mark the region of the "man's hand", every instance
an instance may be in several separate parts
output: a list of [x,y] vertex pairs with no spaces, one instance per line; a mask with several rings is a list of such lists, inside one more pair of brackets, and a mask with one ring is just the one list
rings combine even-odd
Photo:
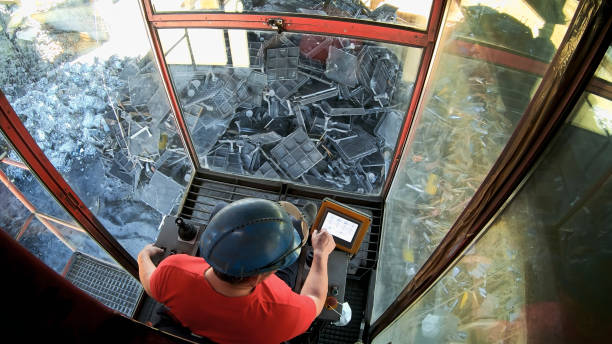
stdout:
[[160,254],[164,252],[164,250],[160,248],[155,246],[152,244],[148,244],[140,251],[139,256],[141,255],[145,255],[148,257],[152,257],[158,254]]
[[138,257],[139,274],[139,278],[144,289],[147,294],[152,297],[150,289],[150,278],[153,272],[156,268],[151,259],[152,256],[165,252],[161,248],[157,247],[152,244],[148,244],[139,252]]
[[327,256],[335,249],[336,245],[332,235],[325,230],[315,230],[311,236],[311,240],[314,254],[319,254],[325,256]]

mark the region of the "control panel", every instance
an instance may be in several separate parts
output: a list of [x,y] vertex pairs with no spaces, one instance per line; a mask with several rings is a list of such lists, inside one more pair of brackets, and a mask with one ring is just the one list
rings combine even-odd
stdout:
[[179,217],[171,216],[165,216],[159,228],[159,235],[154,245],[164,250],[163,254],[152,257],[153,262],[156,266],[162,260],[168,256],[174,254],[180,254],[196,255],[198,247],[199,236],[205,227],[202,225]]
[[[323,320],[336,321],[340,319],[342,312],[342,304],[344,300],[349,258],[349,253],[338,250],[334,250],[329,256],[328,261],[328,292],[326,302],[323,310],[318,318]],[[313,250],[311,246],[307,245],[303,249],[300,259],[295,291],[299,293],[305,281],[311,266],[313,254]]]

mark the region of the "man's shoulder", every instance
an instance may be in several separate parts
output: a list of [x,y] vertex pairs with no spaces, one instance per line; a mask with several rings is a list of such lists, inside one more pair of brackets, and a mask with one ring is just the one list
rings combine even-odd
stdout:
[[158,297],[170,286],[175,286],[187,283],[198,276],[203,276],[204,271],[208,268],[208,264],[201,258],[191,256],[182,254],[175,254],[177,255],[172,255],[162,260],[153,272],[150,279],[151,289],[153,291],[155,290]]
[[162,270],[167,270],[174,271],[178,270],[189,271],[193,271],[194,269],[197,271],[204,270],[209,266],[204,259],[200,257],[196,257],[184,254],[176,254],[167,257],[160,262],[155,271]]
[[275,274],[272,274],[262,282],[267,288],[267,289],[276,293],[281,293],[283,294],[293,292],[289,286]]
[[275,275],[272,275],[264,281],[264,287],[261,296],[263,300],[274,303],[280,306],[282,305],[286,305],[290,307],[297,307],[302,308],[304,305],[309,303],[310,298],[296,293],[282,280]]
[[192,256],[185,254],[174,254],[169,256],[162,260],[158,266],[158,267],[164,265],[180,265],[185,263],[200,264],[207,264],[203,258],[199,257]]

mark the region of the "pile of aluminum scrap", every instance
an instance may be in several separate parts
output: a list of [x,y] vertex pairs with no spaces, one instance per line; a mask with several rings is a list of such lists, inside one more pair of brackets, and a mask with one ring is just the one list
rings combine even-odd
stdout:
[[352,192],[377,193],[382,188],[391,155],[385,151],[394,149],[407,105],[405,101],[394,98],[397,89],[407,90],[412,86],[401,82],[399,60],[392,51],[382,46],[360,41],[310,35],[263,33],[248,33],[248,45],[257,55],[257,63],[249,68],[214,67],[204,66],[178,92],[194,145],[202,166],[214,170],[273,179],[282,179]]
[[[168,214],[177,203],[184,190],[185,178],[190,169],[190,164],[176,130],[171,109],[158,73],[150,55],[138,60],[128,58],[123,62],[119,77],[124,86],[115,99],[115,103],[106,111],[103,123],[114,135],[108,135],[100,149],[106,175],[116,178],[134,189],[134,198],[147,204],[163,214]],[[200,86],[193,80],[189,85],[192,91]]]

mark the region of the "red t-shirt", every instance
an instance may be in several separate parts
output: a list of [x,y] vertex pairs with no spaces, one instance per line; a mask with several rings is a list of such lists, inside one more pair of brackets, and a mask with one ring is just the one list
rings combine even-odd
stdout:
[[306,331],[316,316],[316,307],[312,298],[294,293],[283,281],[273,274],[255,287],[249,295],[238,297],[228,297],[216,292],[205,278],[204,273],[210,267],[203,258],[181,254],[177,254],[164,259],[155,270],[150,279],[150,289],[153,297],[170,309],[173,316],[194,333],[220,343],[278,343],[292,338]]

